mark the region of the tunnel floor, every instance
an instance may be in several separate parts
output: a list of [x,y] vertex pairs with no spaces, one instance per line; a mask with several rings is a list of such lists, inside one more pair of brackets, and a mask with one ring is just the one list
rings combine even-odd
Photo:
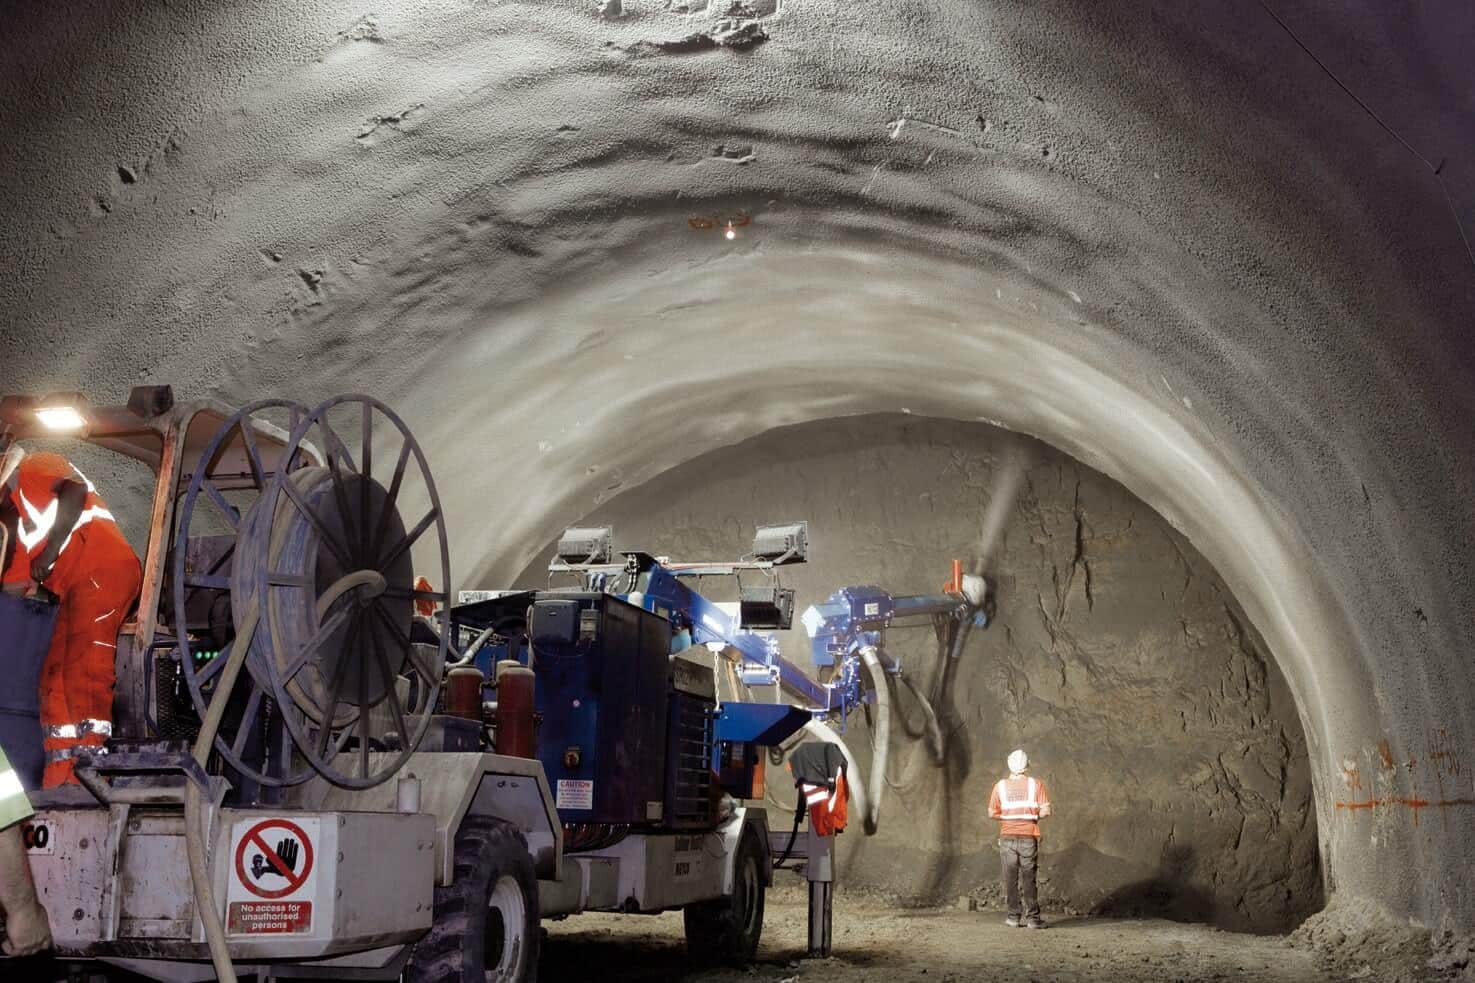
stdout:
[[680,912],[648,917],[588,914],[548,925],[540,976],[547,983],[588,978],[596,965],[601,983],[735,983],[740,980],[779,983],[962,983],[979,980],[1013,983],[1108,981],[1115,983],[1161,983],[1250,979],[1272,983],[1320,983],[1337,979],[1320,968],[1312,951],[1292,947],[1284,937],[1247,935],[1169,921],[1050,916],[1047,931],[1006,928],[1002,910],[901,909],[875,901],[842,898],[835,905],[833,957],[825,960],[805,960],[806,911],[803,893],[781,888],[770,892],[757,965],[744,969],[702,969],[687,960]]

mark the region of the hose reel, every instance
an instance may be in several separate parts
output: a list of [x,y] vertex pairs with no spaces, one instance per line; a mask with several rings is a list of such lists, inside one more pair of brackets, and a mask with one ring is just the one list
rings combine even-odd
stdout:
[[[186,593],[206,590],[227,595],[240,642],[250,645],[232,693],[219,692],[217,677],[230,649],[198,668],[188,632],[180,630],[178,648],[193,703],[203,720],[215,699],[232,700],[213,745],[217,754],[242,776],[269,786],[295,785],[317,775],[345,788],[369,788],[390,778],[417,748],[429,726],[442,678],[448,642],[443,632],[436,650],[409,641],[416,601],[447,602],[445,593],[416,591],[412,548],[421,543],[420,565],[432,565],[441,585],[449,582],[447,536],[440,501],[422,450],[399,416],[372,397],[345,394],[310,410],[289,401],[266,401],[243,408],[221,424],[196,464],[180,511],[173,581],[176,612],[185,612]],[[202,576],[185,568],[191,531],[221,517],[235,530],[225,573]],[[246,451],[251,475],[227,497],[209,472],[227,448]],[[288,418],[290,431],[270,459],[262,453],[258,426],[270,416]],[[400,506],[411,497],[425,504],[416,524],[407,527]],[[357,456],[339,436],[339,428],[355,428]],[[375,458],[375,435],[392,452]],[[381,479],[386,461],[394,461],[387,484]]]

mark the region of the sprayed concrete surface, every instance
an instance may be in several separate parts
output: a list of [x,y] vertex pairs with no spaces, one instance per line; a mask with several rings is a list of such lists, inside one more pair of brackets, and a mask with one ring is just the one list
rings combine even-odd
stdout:
[[588,966],[598,965],[604,983],[902,983],[1082,983],[1107,979],[1127,983],[1203,983],[1226,980],[1255,980],[1264,983],[1323,983],[1345,978],[1326,972],[1311,952],[1291,948],[1283,939],[1242,935],[1159,920],[1099,919],[1047,914],[1052,926],[1042,932],[1004,926],[1002,910],[901,909],[843,894],[836,902],[832,958],[806,960],[805,907],[801,891],[777,890],[770,898],[756,967],[749,969],[702,969],[687,961],[679,913],[636,919],[627,916],[583,915],[552,925],[543,952],[543,981],[585,980]]
[[854,0],[415,2],[185,0],[175,4],[11,5],[1,52],[0,390],[83,388],[104,400],[145,379],[239,400],[369,390],[394,402],[430,449],[450,515],[459,580],[505,582],[560,528],[625,487],[781,424],[879,411],[990,421],[1040,438],[1118,481],[1168,519],[1219,573],[1280,668],[1303,717],[1328,887],[1441,931],[1475,924],[1475,665],[1475,436],[1475,274],[1459,223],[1472,227],[1472,7],[1290,0],[1272,5]]
[[[894,686],[891,747],[878,834],[866,838],[857,822],[841,845],[842,881],[915,903],[969,895],[1000,903],[995,826],[984,810],[1009,750],[1026,747],[1056,806],[1043,842],[1041,895],[1049,905],[1082,913],[1151,914],[1242,930],[1285,932],[1322,904],[1306,744],[1288,688],[1217,575],[1181,536],[1119,485],[1040,444],[1025,441],[1025,480],[986,566],[998,592],[995,624],[971,636],[949,697],[933,703],[946,737],[946,757],[938,767],[921,737],[923,715],[909,688]],[[796,589],[798,610],[847,585],[877,584],[899,594],[936,592],[947,577],[951,557],[971,559],[988,501],[1005,492],[1000,473],[1019,439],[988,426],[887,415],[788,427],[690,462],[611,500],[580,523],[614,526],[618,545],[692,561],[732,559],[747,551],[754,524],[809,519],[812,561],[783,571],[783,583]],[[921,693],[933,694],[941,659],[933,632],[925,629],[890,631],[886,647]],[[849,720],[845,737],[869,777],[874,736],[858,713]],[[787,657],[808,666],[808,640],[798,627],[781,635]],[[792,808],[794,797],[775,768],[769,807]],[[703,582],[714,599],[736,599],[731,581]],[[546,583],[545,559],[518,579],[523,586]],[[773,825],[787,830],[789,813],[779,811]]]

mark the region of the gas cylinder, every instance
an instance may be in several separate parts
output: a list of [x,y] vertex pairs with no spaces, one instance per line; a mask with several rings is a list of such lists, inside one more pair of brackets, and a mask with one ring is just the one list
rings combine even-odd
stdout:
[[484,674],[476,667],[465,666],[451,669],[447,675],[446,711],[448,715],[481,722],[482,687],[484,680]]
[[533,759],[536,755],[536,742],[534,712],[536,675],[533,671],[519,665],[504,668],[499,665],[495,747],[498,754]]

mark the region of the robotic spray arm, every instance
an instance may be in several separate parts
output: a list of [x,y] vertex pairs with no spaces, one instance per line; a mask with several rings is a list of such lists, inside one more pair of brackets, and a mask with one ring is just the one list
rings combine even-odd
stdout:
[[[901,662],[886,653],[885,634],[891,627],[930,622],[937,626],[946,649],[943,679],[948,682],[970,629],[988,625],[986,580],[980,576],[963,574],[960,561],[953,561],[953,577],[939,594],[896,596],[876,586],[856,586],[840,589],[824,602],[806,609],[801,619],[811,642],[811,659],[825,685],[828,715],[838,719],[842,733],[849,714],[860,705],[874,703],[870,779],[862,808],[866,833],[874,833],[878,825],[890,743],[890,689],[885,676],[901,676]],[[913,689],[928,718],[929,743],[939,764],[943,754],[942,736],[929,702]],[[823,727],[817,722],[809,730]]]
[[[953,579],[937,594],[896,596],[876,586],[850,586],[837,591],[823,603],[810,606],[800,618],[811,641],[811,661],[822,677],[827,675],[831,692],[828,709],[842,720],[859,705],[876,700],[866,692],[860,669],[872,657],[886,673],[900,674],[900,662],[886,653],[885,634],[889,628],[945,619],[978,627],[987,627],[987,584],[984,577],[961,573],[961,561],[953,561]],[[960,653],[958,645],[949,647],[948,658],[957,658]]]

